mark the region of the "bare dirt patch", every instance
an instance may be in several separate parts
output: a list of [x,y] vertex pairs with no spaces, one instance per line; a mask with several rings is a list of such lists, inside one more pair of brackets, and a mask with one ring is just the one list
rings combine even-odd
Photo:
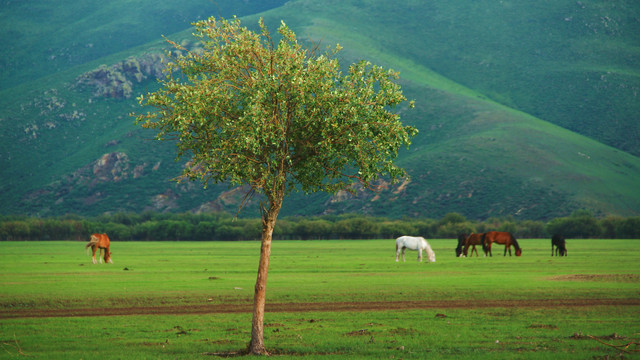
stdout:
[[[267,303],[266,312],[332,312],[355,311],[373,311],[435,309],[502,308],[518,307],[539,308],[611,306],[640,306],[640,299],[535,299],[533,300],[485,300],[471,303],[467,300],[402,301],[384,302],[327,302],[305,303]],[[61,317],[110,316],[152,315],[179,315],[225,313],[250,313],[252,309],[252,303],[235,303],[233,304],[214,304],[146,307],[123,307],[103,308],[98,312],[92,308],[42,309],[0,309],[0,319],[16,318]]]
[[550,280],[559,281],[573,281],[584,282],[588,281],[601,282],[640,282],[640,275],[634,274],[571,274],[567,275],[560,275],[551,277]]

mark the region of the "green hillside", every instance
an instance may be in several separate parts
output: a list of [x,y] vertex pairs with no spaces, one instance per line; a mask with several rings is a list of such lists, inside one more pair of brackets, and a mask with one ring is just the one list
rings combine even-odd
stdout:
[[[312,23],[310,31],[327,40],[327,32],[339,40],[354,32],[358,33],[358,43],[367,42],[366,53],[381,52],[418,64],[507,106],[512,107],[636,155],[640,155],[640,102],[638,97],[640,88],[640,5],[632,0],[612,2],[600,1],[549,1],[525,2],[480,0],[474,1],[453,0],[449,1],[409,2],[405,5],[375,1],[365,3],[353,1],[337,6],[313,5],[307,1],[305,14],[315,14],[305,23]],[[320,19],[318,12],[327,14]]]
[[[274,30],[282,18],[301,38],[327,47],[339,42],[345,49],[340,55],[343,66],[360,58],[401,71],[401,83],[408,98],[416,100],[416,109],[401,111],[403,121],[421,130],[410,149],[401,154],[398,162],[413,176],[408,182],[392,185],[379,194],[358,191],[358,195],[295,194],[284,203],[283,215],[303,215],[354,212],[393,217],[410,216],[438,217],[453,211],[475,219],[509,215],[527,219],[550,219],[584,207],[596,214],[640,215],[640,193],[636,180],[640,174],[640,127],[637,91],[640,86],[640,48],[637,43],[639,7],[629,2],[581,1],[548,1],[525,4],[484,1],[445,1],[392,3],[356,0],[331,2],[297,1],[254,4],[240,1],[215,10],[225,16],[273,9],[243,18],[246,26],[254,29],[259,15]],[[235,211],[245,192],[230,188],[223,184],[202,189],[200,184],[170,182],[180,171],[172,145],[149,140],[154,135],[134,126],[128,113],[140,110],[134,97],[154,88],[163,47],[160,35],[183,24],[185,31],[168,36],[191,47],[191,31],[181,19],[202,17],[202,8],[181,9],[167,1],[156,7],[173,16],[173,23],[157,12],[142,12],[135,21],[122,16],[125,7],[135,3],[143,9],[152,2],[112,2],[105,6],[86,5],[83,15],[67,27],[53,26],[76,10],[60,6],[56,10],[43,1],[30,2],[32,6],[48,9],[44,15],[21,3],[1,9],[0,19],[12,19],[10,26],[4,24],[0,35],[4,40],[19,32],[23,46],[1,64],[0,125],[1,213],[23,213],[42,216],[72,213],[96,215],[106,211]],[[108,45],[56,65],[43,63],[44,47],[83,31],[82,24],[104,22],[99,38]],[[51,29],[24,30],[38,22],[40,16],[52,18]],[[128,32],[127,41],[109,41],[115,26]],[[255,217],[257,208],[248,205],[242,215]],[[137,25],[131,29],[120,26],[124,20]]]
[[4,44],[3,55],[0,61],[0,89],[6,89],[26,81],[38,79],[51,73],[63,70],[156,40],[162,35],[168,35],[185,29],[195,20],[212,16],[229,16],[233,14],[240,16],[266,10],[284,4],[284,0],[249,1],[229,0],[222,2],[200,0],[177,3],[171,0],[129,0],[106,1],[76,0],[63,3],[47,1],[5,1],[0,8],[0,35]]

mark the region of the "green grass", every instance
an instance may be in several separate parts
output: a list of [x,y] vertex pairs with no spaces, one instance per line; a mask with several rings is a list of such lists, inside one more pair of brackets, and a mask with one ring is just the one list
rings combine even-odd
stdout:
[[[454,240],[431,240],[438,261],[434,264],[418,264],[415,260],[416,253],[407,253],[407,263],[395,263],[393,242],[381,241],[280,241],[274,244],[269,281],[269,300],[275,302],[345,301],[375,293],[375,300],[393,301],[400,292],[406,300],[465,298],[480,300],[494,298],[517,299],[576,298],[634,298],[637,294],[637,283],[599,282],[573,282],[551,281],[548,277],[573,274],[635,274],[640,272],[636,254],[627,250],[628,241],[569,240],[569,258],[550,258],[547,240],[522,240],[524,257],[503,257],[501,249],[495,250],[493,258],[456,259],[453,255]],[[208,299],[222,303],[231,299],[251,302],[259,252],[259,242],[117,242],[112,245],[114,265],[92,265],[80,242],[0,243],[0,271],[3,283],[1,302],[20,300],[36,308],[43,306],[66,307],[84,301],[88,289],[95,295],[93,301],[106,301],[125,304],[206,304]],[[609,252],[616,262],[598,262],[596,249]],[[43,292],[42,285],[55,282],[56,286]]]
[[[0,242],[0,342],[4,350],[0,358],[18,356],[19,350],[33,358],[116,358],[139,359],[212,358],[207,354],[242,350],[248,342],[251,316],[248,312],[170,315],[98,316],[101,308],[189,306],[213,304],[244,304],[250,307],[259,253],[259,242],[112,242],[114,265],[92,265],[80,242]],[[568,240],[569,257],[551,257],[549,240],[522,239],[523,257],[503,257],[498,247],[491,258],[454,258],[455,240],[429,240],[437,256],[436,263],[416,263],[414,251],[407,253],[407,263],[395,263],[393,240],[343,241],[277,241],[273,245],[266,304],[295,303],[401,301],[468,301],[471,305],[493,300],[578,299],[637,299],[640,274],[638,240]],[[587,336],[592,335],[614,344],[638,340],[638,306],[599,306],[547,308],[536,306],[506,308],[501,306],[466,308],[434,308],[380,311],[267,312],[265,338],[269,350],[283,358],[433,358],[491,359],[598,358],[619,353]],[[94,307],[96,316],[79,317],[12,318],[12,313]],[[626,339],[605,338],[615,332]]]
[[[591,309],[487,309],[481,310],[439,309],[368,313],[356,312],[334,313],[328,312],[266,314],[265,340],[269,349],[277,358],[292,359],[396,358],[413,359],[435,358],[440,359],[572,359],[615,357],[619,352],[586,336],[591,334],[613,344],[627,343],[631,337],[637,339],[637,308],[595,308]],[[80,358],[87,359],[217,359],[209,353],[228,353],[242,350],[247,344],[250,334],[250,314],[213,314],[205,315],[25,319],[3,321],[2,343],[7,352],[0,356],[7,358],[18,357],[16,349],[6,344],[18,344],[27,358],[60,359]],[[609,340],[605,338],[614,332],[628,339]],[[442,312],[447,318],[435,317]],[[626,358],[636,358],[625,354]]]

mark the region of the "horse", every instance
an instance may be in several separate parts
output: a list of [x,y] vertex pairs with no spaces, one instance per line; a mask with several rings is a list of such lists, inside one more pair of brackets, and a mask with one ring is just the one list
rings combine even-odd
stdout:
[[557,257],[559,252],[559,256],[568,256],[565,242],[565,238],[561,235],[556,234],[552,236],[552,249],[551,256],[554,256],[554,246],[556,246],[555,251]]
[[513,245],[515,249],[515,256],[521,256],[522,250],[514,236],[508,232],[503,232],[491,231],[486,233],[482,236],[482,240],[483,250],[491,256],[492,256],[491,247],[493,243],[503,244],[505,247],[504,255],[505,257],[508,249],[510,255],[511,257],[511,245]]
[[458,244],[455,250],[456,256],[457,257],[462,257],[463,255],[463,247],[464,247],[467,236],[466,234],[459,234],[458,237]]
[[93,254],[92,259],[93,264],[97,263],[95,255],[97,250],[100,249],[100,263],[102,263],[103,257],[102,253],[104,249],[104,259],[105,263],[113,263],[111,258],[110,245],[110,240],[106,234],[92,234],[88,243],[86,244],[85,249],[93,248],[92,249]]
[[405,249],[416,250],[419,252],[418,259],[419,262],[422,262],[422,254],[423,250],[426,251],[428,260],[430,262],[436,262],[435,254],[428,243],[423,237],[401,236],[396,239],[396,262],[400,261],[398,258],[401,252],[402,254],[402,259],[405,263]]
[[[471,252],[471,257],[473,253],[473,251],[475,251],[477,257],[479,257],[478,250],[477,252],[476,245],[482,245],[482,238],[484,234],[480,233],[481,234],[473,233],[467,237],[465,241],[465,245],[463,251],[464,256],[468,256],[468,250],[469,246],[473,246]],[[483,249],[485,253],[484,257],[485,256],[486,258],[486,251],[483,246]]]

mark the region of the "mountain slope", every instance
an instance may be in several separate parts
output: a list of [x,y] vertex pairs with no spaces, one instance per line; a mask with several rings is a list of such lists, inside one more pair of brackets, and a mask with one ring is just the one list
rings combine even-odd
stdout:
[[62,4],[49,1],[6,1],[0,8],[0,38],[3,44],[3,55],[0,61],[0,89],[7,89],[23,82],[46,76],[52,72],[61,71],[156,40],[162,35],[168,35],[188,28],[190,23],[198,19],[210,16],[241,16],[266,10],[283,4],[285,0],[230,0],[222,2],[203,0],[180,2],[169,0],[116,0],[99,2],[91,0],[80,0]]
[[357,33],[369,42],[368,51],[391,53],[424,66],[441,75],[499,102],[636,155],[640,155],[640,102],[638,96],[640,85],[640,5],[632,0],[609,2],[596,0],[576,1],[571,0],[526,2],[480,0],[476,1],[453,0],[449,1],[409,2],[405,4],[351,1],[319,5],[311,1],[305,2],[305,13],[312,14],[306,22],[313,22],[320,34],[331,33],[335,35]]
[[[321,48],[340,42],[346,49],[341,54],[343,65],[361,58],[401,71],[401,82],[408,98],[416,100],[416,110],[401,110],[402,120],[419,128],[420,132],[410,149],[403,152],[397,162],[411,174],[412,180],[391,186],[379,194],[358,191],[357,195],[295,194],[284,203],[283,215],[359,212],[377,215],[438,217],[453,211],[475,218],[510,215],[522,218],[543,219],[566,215],[582,207],[599,214],[640,215],[640,193],[634,180],[640,175],[640,159],[624,143],[616,149],[526,113],[528,108],[541,97],[556,96],[560,90],[547,87],[561,79],[591,96],[602,97],[600,80],[593,90],[567,75],[576,71],[564,54],[546,62],[534,61],[514,48],[522,31],[561,31],[546,22],[550,13],[555,17],[575,2],[546,2],[527,8],[530,18],[524,30],[511,31],[512,43],[504,34],[504,27],[524,17],[504,17],[505,12],[515,14],[514,5],[500,10],[494,2],[480,1],[465,9],[462,1],[409,2],[401,5],[377,1],[351,1],[327,2],[321,6],[312,1],[294,1],[260,14],[274,31],[283,18],[303,40],[321,41]],[[177,184],[168,180],[178,175],[182,164],[173,162],[173,145],[148,140],[154,135],[134,126],[128,113],[139,110],[134,95],[154,88],[153,75],[163,46],[159,40],[151,44],[114,54],[0,92],[0,136],[1,202],[0,213],[27,213],[41,216],[67,213],[98,214],[107,211],[236,211],[244,192],[222,184],[203,189],[196,183]],[[634,144],[636,128],[628,118],[602,119],[614,132],[632,134],[626,144]],[[524,85],[520,72],[524,65],[510,66],[516,59],[530,68],[529,73],[555,72]],[[590,109],[580,109],[583,98],[575,95],[565,105],[579,122]],[[637,104],[624,95],[611,113],[632,113]],[[594,56],[586,66],[622,68],[624,64]],[[626,64],[623,82],[633,88],[638,66]],[[603,38],[578,34],[582,45],[600,51],[594,44]],[[612,11],[608,3],[585,0],[582,5]],[[574,40],[571,30],[551,38],[559,43]],[[539,41],[535,43],[550,59],[556,48]],[[118,81],[115,87],[86,82],[86,78]],[[585,119],[582,133],[602,132]],[[169,37],[179,41],[190,38],[191,29]],[[258,15],[245,18],[244,25],[255,29]],[[256,207],[248,205],[242,215],[257,216]],[[531,114],[560,111],[537,106]],[[618,29],[628,29],[634,25],[621,20]],[[632,40],[620,35],[619,47]],[[464,38],[477,31],[477,40]],[[629,51],[629,58],[635,59],[637,52]],[[490,67],[485,64],[493,56]]]

